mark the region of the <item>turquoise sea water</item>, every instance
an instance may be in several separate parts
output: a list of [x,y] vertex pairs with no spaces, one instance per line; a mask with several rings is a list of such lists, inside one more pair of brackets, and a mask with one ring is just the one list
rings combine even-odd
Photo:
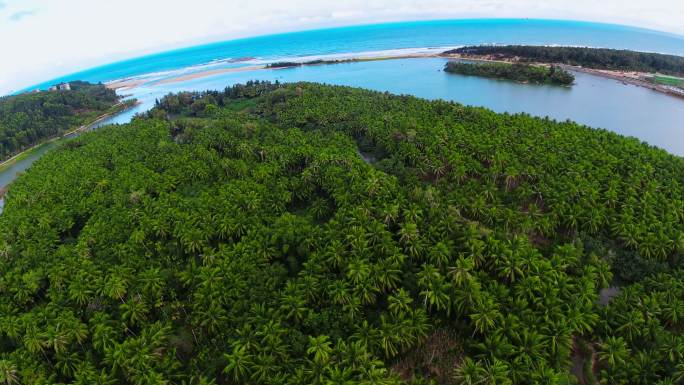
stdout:
[[684,37],[661,32],[617,25],[571,21],[523,19],[467,19],[393,23],[325,29],[255,37],[209,44],[180,49],[109,64],[45,82],[29,88],[45,88],[58,82],[73,80],[108,81],[153,73],[162,75],[169,71],[192,71],[200,68],[241,66],[252,63],[304,56],[336,55],[344,53],[434,47],[450,47],[474,44],[513,44],[576,45],[627,49],[684,55]]
[[[146,79],[147,83],[122,92],[142,101],[140,106],[97,124],[126,123],[137,113],[144,112],[154,105],[155,100],[172,91],[217,89],[248,80],[311,81],[360,87],[433,99],[452,100],[463,104],[486,107],[498,112],[525,112],[539,116],[547,116],[559,120],[571,119],[580,123],[634,137],[680,156],[684,156],[684,100],[613,80],[580,73],[576,74],[576,84],[571,88],[528,85],[505,81],[448,74],[441,71],[446,59],[438,58],[401,59],[279,69],[225,73],[183,82],[160,84],[157,80],[208,69],[251,65],[286,59],[345,56],[352,53],[400,50],[407,52],[440,51],[444,48],[472,44],[550,44],[621,48],[684,55],[684,37],[653,31],[621,26],[580,22],[537,20],[491,20],[487,19],[398,23],[330,29],[259,37],[192,47],[111,64],[46,82],[38,86],[44,87],[58,82],[79,79],[95,82],[135,77]],[[59,144],[52,142],[0,172],[0,187],[6,186],[46,152]],[[0,212],[4,203],[0,198]]]

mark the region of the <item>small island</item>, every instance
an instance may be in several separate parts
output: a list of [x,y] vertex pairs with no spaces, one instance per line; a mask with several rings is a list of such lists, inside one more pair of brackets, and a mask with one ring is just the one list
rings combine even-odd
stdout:
[[524,83],[542,84],[566,86],[571,86],[575,79],[573,75],[557,66],[542,66],[518,63],[502,63],[486,62],[478,63],[458,61],[450,61],[445,65],[444,70],[446,72],[464,75],[477,76],[500,79],[506,79]]
[[583,47],[504,45],[482,45],[480,46],[467,46],[443,52],[441,56],[455,59],[527,64],[536,65],[553,65],[566,69],[614,79],[626,83],[651,89],[674,96],[684,97],[684,57],[673,55],[625,50]]

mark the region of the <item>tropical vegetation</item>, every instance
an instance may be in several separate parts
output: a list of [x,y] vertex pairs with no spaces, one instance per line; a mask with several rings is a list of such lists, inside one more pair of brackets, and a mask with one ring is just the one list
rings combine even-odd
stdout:
[[[448,102],[309,83],[279,84],[253,82],[216,91],[168,95],[153,110],[127,124],[84,134],[39,160],[10,187],[0,222],[0,381],[6,384],[439,384],[675,384],[684,382],[684,271],[684,160],[633,139],[571,123],[495,112]],[[602,288],[618,289],[617,297],[599,301]]]
[[543,84],[558,85],[567,86],[572,85],[575,79],[573,75],[566,71],[554,65],[548,66],[544,66],[516,63],[473,62],[455,61],[448,61],[444,67],[444,71],[456,74],[511,80],[524,83]]
[[468,46],[446,51],[445,54],[477,55],[484,55],[500,59],[512,59],[525,62],[550,63],[560,63],[569,65],[580,66],[597,69],[659,73],[677,76],[684,76],[684,57],[673,55],[601,48],[552,46],[500,45],[485,45],[481,46]]
[[27,93],[0,97],[0,160],[5,159],[27,148],[35,145],[49,138],[57,136],[88,122],[105,113],[110,112],[119,101],[117,94],[103,85],[77,81],[70,83],[70,89]]

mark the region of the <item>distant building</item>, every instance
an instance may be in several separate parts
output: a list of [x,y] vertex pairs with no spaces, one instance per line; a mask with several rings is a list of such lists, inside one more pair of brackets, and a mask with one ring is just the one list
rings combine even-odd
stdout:
[[56,91],[58,90],[63,91],[67,91],[71,90],[71,88],[70,83],[63,83],[49,87],[49,91]]

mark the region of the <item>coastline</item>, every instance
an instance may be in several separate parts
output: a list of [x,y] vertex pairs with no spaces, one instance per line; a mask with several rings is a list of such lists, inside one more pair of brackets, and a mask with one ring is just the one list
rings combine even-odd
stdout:
[[[618,81],[624,84],[628,84],[645,88],[679,98],[684,98],[684,91],[678,92],[664,86],[643,80],[647,76],[652,76],[655,74],[632,71],[624,71],[596,69],[559,63],[553,64],[565,70],[579,72],[610,79]],[[518,61],[512,60],[491,59],[487,56],[477,55],[451,54],[443,54],[439,56],[450,59],[468,60],[475,61],[498,63],[515,63]],[[531,62],[530,65],[549,66],[549,63],[545,63]]]
[[[268,70],[281,70],[293,67],[270,67],[266,64],[241,67],[210,69],[203,70],[187,74],[179,75],[159,80],[147,80],[138,78],[120,79],[105,83],[105,87],[116,90],[124,90],[137,87],[143,84],[148,84],[152,86],[182,82],[228,73],[246,72]],[[329,65],[360,62],[416,58],[433,58],[442,57],[441,53],[429,52],[431,53],[414,53],[386,54],[379,56],[353,56],[348,58],[344,58],[329,60],[315,61],[315,60],[299,62],[299,66],[308,66]]]
[[[156,85],[173,83],[187,81],[199,78],[207,77],[220,74],[227,73],[245,72],[266,69],[266,67],[262,65],[258,66],[252,66],[229,68],[225,68],[201,71],[169,78],[151,82],[150,85]],[[107,86],[109,87],[109,83]]]
[[[385,52],[377,56],[368,56],[368,54],[360,53],[356,56],[329,60],[315,60],[301,61],[293,60],[292,63],[297,63],[297,66],[270,67],[266,64],[255,65],[240,67],[207,69],[187,74],[178,75],[158,80],[148,80],[139,78],[121,79],[105,83],[106,87],[116,90],[124,90],[137,87],[144,84],[148,84],[152,86],[195,80],[222,74],[231,73],[270,70],[281,70],[295,67],[339,64],[372,61],[403,59],[436,58],[455,59],[502,63],[514,63],[514,60],[502,60],[492,59],[485,56],[456,54],[447,54],[443,52],[413,52],[409,53],[403,52],[394,54]],[[573,71],[585,73],[618,81],[624,83],[646,88],[678,98],[684,98],[684,91],[680,93],[665,86],[643,80],[644,76],[653,75],[649,73],[615,71],[594,69],[562,64],[555,64],[564,69]],[[548,66],[548,63],[528,63],[533,65]]]

